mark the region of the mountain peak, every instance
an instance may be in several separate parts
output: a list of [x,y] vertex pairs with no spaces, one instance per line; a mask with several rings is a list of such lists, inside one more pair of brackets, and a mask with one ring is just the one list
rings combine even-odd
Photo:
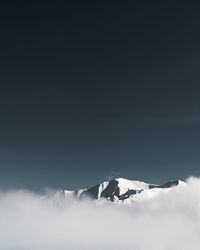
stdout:
[[79,198],[77,199],[82,199],[85,197],[90,197],[90,198],[99,200],[100,199],[105,199],[114,202],[131,202],[133,198],[134,198],[139,195],[144,191],[150,192],[148,190],[154,189],[154,193],[159,192],[162,190],[174,187],[179,185],[185,182],[183,182],[179,180],[171,181],[165,183],[161,185],[151,184],[146,183],[142,181],[126,179],[124,178],[115,178],[109,181],[105,181],[90,188],[86,189],[81,189],[76,191],[72,191],[62,190],[66,198],[70,195]]

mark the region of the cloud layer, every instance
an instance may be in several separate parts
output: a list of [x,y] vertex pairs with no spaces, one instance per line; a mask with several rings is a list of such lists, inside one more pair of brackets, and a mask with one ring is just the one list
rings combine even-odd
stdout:
[[200,250],[200,179],[192,177],[187,180],[187,185],[179,186],[172,189],[164,194],[153,196],[149,199],[143,199],[132,205],[117,205],[110,203],[105,203],[99,204],[89,201],[67,201],[61,205],[53,206],[45,199],[40,196],[27,191],[0,192],[0,249],[31,249],[29,250],[64,249],[76,250],[85,249],[102,250],[106,249],[135,250]]

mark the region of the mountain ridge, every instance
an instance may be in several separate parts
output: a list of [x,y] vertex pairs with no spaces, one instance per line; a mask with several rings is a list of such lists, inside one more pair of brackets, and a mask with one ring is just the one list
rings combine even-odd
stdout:
[[113,202],[123,202],[127,203],[131,202],[141,194],[144,192],[148,192],[153,189],[153,193],[157,193],[164,190],[172,188],[184,183],[186,183],[180,180],[169,181],[165,183],[160,185],[156,184],[151,184],[136,180],[131,180],[123,178],[115,178],[109,181],[104,181],[91,187],[86,189],[70,190],[63,189],[61,192],[64,196],[64,198],[74,198],[80,200],[87,198],[89,198],[93,200],[105,200]]

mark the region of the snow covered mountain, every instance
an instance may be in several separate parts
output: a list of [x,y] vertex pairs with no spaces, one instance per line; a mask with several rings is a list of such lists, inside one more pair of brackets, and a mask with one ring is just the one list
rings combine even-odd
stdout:
[[186,183],[180,180],[170,181],[162,185],[150,184],[139,181],[125,179],[123,178],[117,178],[110,181],[105,181],[90,188],[77,190],[76,191],[62,190],[61,193],[66,199],[75,198],[81,200],[88,197],[92,199],[99,200],[107,200],[113,202],[119,202],[128,203],[139,200],[142,196],[146,199],[161,192],[166,192],[170,189],[179,185],[183,185]]

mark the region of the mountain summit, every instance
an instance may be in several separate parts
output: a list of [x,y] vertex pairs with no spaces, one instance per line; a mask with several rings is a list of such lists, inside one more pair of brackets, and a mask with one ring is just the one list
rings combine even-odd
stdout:
[[161,184],[163,185],[150,184],[140,181],[121,178],[117,178],[109,181],[105,181],[90,188],[77,190],[76,191],[62,190],[62,194],[63,194],[65,198],[71,198],[71,197],[79,199],[83,199],[88,197],[92,199],[98,200],[102,199],[107,200],[113,202],[123,202],[128,203],[132,201],[137,200],[140,196],[145,194],[146,196],[154,194],[161,192],[165,192],[171,188],[175,187],[181,184],[185,183],[179,180],[171,181]]

